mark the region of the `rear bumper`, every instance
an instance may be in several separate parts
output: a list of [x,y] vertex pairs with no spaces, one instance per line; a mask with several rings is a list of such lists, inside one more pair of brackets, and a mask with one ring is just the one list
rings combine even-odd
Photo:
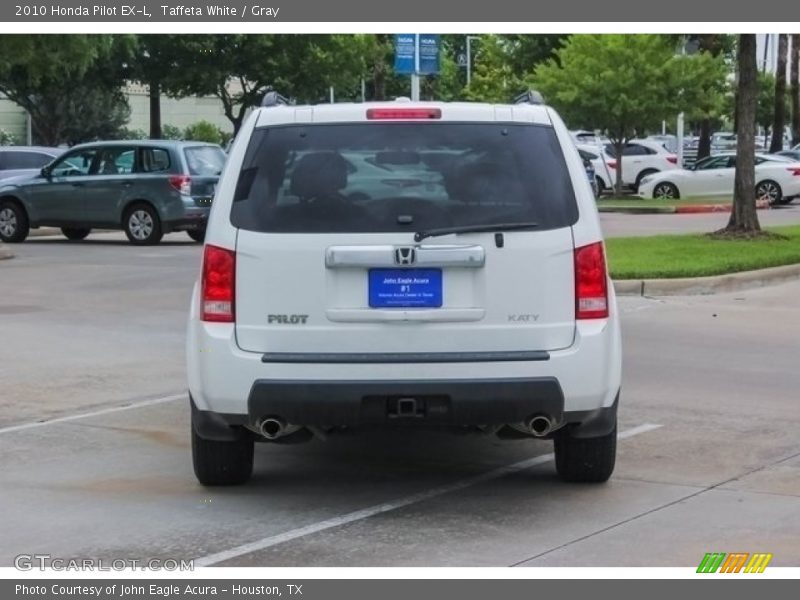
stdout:
[[[238,439],[247,434],[243,426],[255,426],[259,419],[268,416],[281,418],[287,423],[321,427],[379,425],[403,422],[409,424],[458,426],[520,423],[536,415],[547,415],[559,426],[570,427],[572,437],[588,438],[606,435],[616,426],[619,391],[612,405],[589,411],[564,411],[561,388],[554,379],[546,378],[538,380],[490,380],[442,382],[334,382],[300,385],[290,382],[256,382],[248,402],[249,414],[224,414],[201,410],[191,401],[193,426],[202,437],[221,441]],[[405,401],[415,398],[417,414],[398,415],[399,400]],[[417,395],[406,395],[410,391]]]
[[176,218],[171,219],[165,222],[165,227],[170,231],[180,231],[200,229],[205,229],[210,211],[210,207],[186,207],[181,216]]
[[539,414],[548,416],[558,423],[562,420],[564,402],[562,389],[555,378],[527,379],[352,381],[321,381],[307,382],[262,380],[254,383],[248,399],[248,416],[251,424],[264,417],[276,415],[288,423],[321,426],[352,426],[382,424],[398,419],[425,421],[429,423],[452,425],[484,425],[519,423]]
[[386,403],[396,403],[397,399],[423,397],[422,409],[431,422],[478,425],[520,422],[533,414],[544,413],[566,423],[598,422],[602,415],[616,414],[615,402],[621,385],[621,348],[619,322],[612,291],[610,319],[578,322],[574,343],[567,349],[549,351],[546,358],[465,362],[437,362],[429,360],[399,364],[388,361],[373,364],[324,362],[309,364],[290,362],[265,361],[263,353],[242,351],[237,345],[234,325],[229,323],[206,323],[199,320],[198,292],[194,290],[186,347],[189,389],[198,412],[220,415],[228,425],[247,425],[264,416],[279,416],[288,422],[299,425],[327,425],[388,422],[393,408]]

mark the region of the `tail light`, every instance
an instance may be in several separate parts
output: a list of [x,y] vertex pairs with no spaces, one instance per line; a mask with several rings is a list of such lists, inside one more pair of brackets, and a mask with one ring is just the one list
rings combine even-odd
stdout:
[[172,187],[182,195],[190,195],[191,191],[191,177],[183,175],[174,175],[169,177],[169,182]]
[[792,167],[790,168],[786,169],[792,173],[792,176],[800,176],[800,167]]
[[666,155],[666,159],[669,163],[673,164],[677,164],[677,156],[671,155],[667,156]]
[[438,108],[372,108],[367,110],[367,120],[392,120],[415,119],[441,119],[441,110]]
[[204,251],[201,284],[201,320],[212,322],[234,322],[235,282],[235,252],[211,245],[206,245]]
[[576,307],[576,319],[597,319],[609,317],[607,278],[604,250],[602,241],[574,249],[575,281]]
[[617,163],[617,161],[615,160],[608,160],[607,163],[608,167],[612,169],[616,169]]

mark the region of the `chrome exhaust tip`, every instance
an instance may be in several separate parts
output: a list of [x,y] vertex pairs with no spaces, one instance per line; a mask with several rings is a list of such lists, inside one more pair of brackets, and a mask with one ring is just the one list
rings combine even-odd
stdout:
[[531,418],[527,423],[527,427],[530,433],[535,437],[543,437],[549,434],[553,428],[553,423],[549,417],[542,415],[538,415]]
[[280,419],[273,417],[269,417],[260,421],[257,426],[261,435],[267,439],[274,440],[284,435],[286,428],[286,424]]

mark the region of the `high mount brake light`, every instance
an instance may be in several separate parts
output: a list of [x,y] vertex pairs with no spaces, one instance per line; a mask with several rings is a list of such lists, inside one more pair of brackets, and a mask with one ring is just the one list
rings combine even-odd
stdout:
[[415,120],[441,119],[441,110],[438,108],[372,108],[367,110],[367,120]]

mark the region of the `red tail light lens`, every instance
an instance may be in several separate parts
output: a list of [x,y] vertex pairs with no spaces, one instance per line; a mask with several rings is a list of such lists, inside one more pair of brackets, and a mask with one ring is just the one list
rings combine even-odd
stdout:
[[607,318],[609,314],[606,263],[605,265],[603,242],[598,242],[574,250],[576,306],[576,319],[594,319]]
[[612,169],[616,169],[617,163],[617,161],[615,160],[608,160],[607,163],[608,167]]
[[203,321],[218,322],[234,322],[235,282],[235,252],[211,245],[206,245],[204,251],[201,284],[201,312]]
[[667,161],[673,164],[677,164],[677,156],[675,156],[669,155],[671,156],[667,156],[666,159]]
[[441,119],[441,110],[437,108],[372,108],[367,110],[367,120],[393,120],[416,119]]
[[800,168],[798,167],[787,168],[792,174],[792,176],[800,176]]
[[183,175],[173,175],[169,177],[169,182],[172,187],[182,195],[190,195],[191,191],[191,177]]

